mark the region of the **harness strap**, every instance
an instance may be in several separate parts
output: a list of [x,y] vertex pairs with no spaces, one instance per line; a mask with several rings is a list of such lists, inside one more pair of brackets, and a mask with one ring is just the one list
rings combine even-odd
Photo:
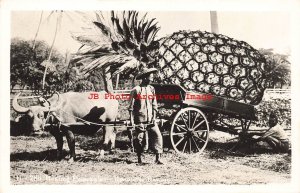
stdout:
[[[72,115],[69,113],[68,113],[61,109],[61,110],[63,113],[68,115],[69,116],[76,118],[76,119],[81,121],[83,123],[87,125],[93,125],[102,126],[106,126],[123,127],[133,127],[126,124],[126,123],[123,125],[119,125],[119,126],[114,123],[108,124],[110,123],[97,123],[88,121],[74,115]],[[61,118],[54,112],[49,111],[48,116],[46,117],[54,116],[59,122],[59,128],[62,124],[63,125],[67,127],[69,127],[71,126],[66,123],[63,123]],[[154,124],[152,123],[144,123],[146,124],[142,124],[146,127],[149,127],[147,126]]]
[[45,121],[43,124],[43,125],[42,129],[43,127],[43,131],[47,122],[50,117],[50,108],[49,108]]

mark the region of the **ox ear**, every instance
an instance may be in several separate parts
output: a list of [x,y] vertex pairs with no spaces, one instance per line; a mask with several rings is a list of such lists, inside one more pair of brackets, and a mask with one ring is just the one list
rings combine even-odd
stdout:
[[15,119],[14,121],[17,122],[19,122],[21,118],[23,115],[18,115]]
[[18,113],[25,113],[29,111],[29,108],[23,107],[18,104],[18,98],[21,93],[18,93],[14,98],[12,102],[12,106],[14,110]]
[[44,107],[45,107],[49,108],[50,104],[49,101],[48,101],[44,98],[43,97],[39,97],[38,100],[41,106],[42,105]]
[[55,106],[53,106],[53,103],[52,105],[50,101],[49,100],[50,107],[49,111],[55,111],[61,108],[62,106],[63,101],[60,96],[60,95],[56,90],[53,95],[56,94],[57,96],[57,100],[55,104]]

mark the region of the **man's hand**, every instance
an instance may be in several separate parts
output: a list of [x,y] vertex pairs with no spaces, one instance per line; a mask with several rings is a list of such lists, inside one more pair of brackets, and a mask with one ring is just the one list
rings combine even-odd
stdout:
[[154,125],[156,122],[156,111],[154,109],[153,114],[152,121],[151,121]]

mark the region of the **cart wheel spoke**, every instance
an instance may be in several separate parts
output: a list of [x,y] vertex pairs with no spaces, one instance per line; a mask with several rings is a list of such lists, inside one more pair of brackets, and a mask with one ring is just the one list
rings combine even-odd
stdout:
[[194,138],[194,136],[192,136],[192,139],[199,153],[200,150]]
[[186,127],[189,129],[189,128],[185,119],[182,115],[181,113],[181,116],[184,122]]
[[201,137],[194,135],[195,138],[205,143],[206,141],[201,138]]
[[180,135],[184,135],[188,132],[181,132],[179,133],[174,133],[171,135],[175,136]]
[[204,120],[203,120],[192,129],[194,130],[204,123],[206,121]]
[[185,151],[186,146],[187,142],[187,139],[186,141],[183,148],[183,154]]
[[191,128],[194,128],[195,123],[199,115],[199,113],[196,113],[196,115]]
[[182,126],[176,123],[174,123],[177,127],[185,131],[187,131],[187,129],[186,129]]
[[178,141],[177,142],[175,145],[176,148],[185,138],[186,137],[183,137]]

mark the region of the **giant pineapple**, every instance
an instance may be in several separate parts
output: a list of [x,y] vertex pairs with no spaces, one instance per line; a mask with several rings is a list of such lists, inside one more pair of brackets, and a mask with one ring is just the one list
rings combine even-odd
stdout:
[[92,23],[98,30],[99,38],[95,40],[95,36],[90,35],[86,32],[73,37],[82,43],[85,49],[79,51],[73,61],[79,63],[83,64],[81,71],[88,73],[96,69],[108,69],[107,73],[111,73],[115,74],[122,73],[128,74],[132,73],[136,74],[142,67],[157,67],[159,71],[158,76],[159,83],[178,84],[191,91],[205,93],[209,93],[249,104],[258,104],[262,98],[266,83],[264,74],[265,60],[260,53],[245,42],[236,40],[220,34],[198,31],[182,31],[176,32],[169,36],[156,40],[156,34],[159,29],[154,19],[146,21],[145,16],[140,19],[137,12],[133,11],[128,11],[119,16],[115,13],[111,11],[111,19],[105,19],[101,12],[96,13],[96,20]]
[[181,84],[185,89],[205,93],[209,93],[247,103],[255,104],[259,104],[265,88],[265,81],[264,72],[265,60],[261,54],[244,41],[238,41],[223,35],[199,31],[180,31],[161,39],[158,59],[159,77],[163,83]]

